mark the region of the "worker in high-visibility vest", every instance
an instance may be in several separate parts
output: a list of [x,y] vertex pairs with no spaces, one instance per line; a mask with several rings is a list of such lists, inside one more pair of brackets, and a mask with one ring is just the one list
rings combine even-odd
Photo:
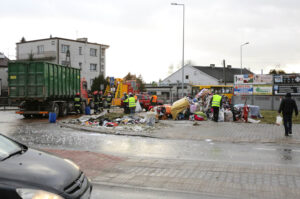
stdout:
[[99,100],[98,91],[94,91],[93,94],[94,108],[94,114],[97,114],[99,111]]
[[76,114],[80,114],[81,112],[81,100],[80,93],[76,93],[76,95],[74,99],[74,106],[75,112]]
[[129,105],[130,113],[132,116],[135,112],[136,104],[136,101],[132,93],[130,93],[128,101]]
[[112,96],[110,92],[109,92],[106,98],[107,106],[107,108],[110,108],[111,106],[112,100]]
[[211,102],[211,106],[213,109],[213,121],[218,122],[219,114],[219,110],[221,106],[222,102],[222,96],[221,96],[217,93],[215,93],[212,98]]
[[124,112],[125,114],[129,114],[130,112],[128,104],[129,102],[129,97],[125,91],[123,94],[123,99],[122,97],[123,102],[123,106]]
[[156,106],[157,104],[157,96],[156,95],[152,95],[151,100],[150,99],[151,106]]
[[99,107],[99,111],[102,112],[103,110],[103,92],[101,91],[98,92]]

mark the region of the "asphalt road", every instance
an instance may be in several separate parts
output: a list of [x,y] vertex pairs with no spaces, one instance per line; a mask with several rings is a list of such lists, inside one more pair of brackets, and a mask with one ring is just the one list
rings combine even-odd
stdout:
[[[235,167],[241,170],[256,168],[265,168],[272,167],[273,169],[259,169],[266,173],[252,174],[246,173],[245,181],[243,178],[245,171],[240,171],[239,178],[236,182],[237,184],[242,183],[246,187],[251,185],[251,177],[256,182],[261,183],[256,179],[264,178],[271,178],[262,184],[270,187],[274,185],[272,181],[274,176],[280,178],[285,172],[285,170],[294,170],[297,175],[291,174],[287,174],[283,176],[284,180],[282,185],[298,189],[300,185],[300,146],[296,145],[281,143],[272,144],[266,143],[241,143],[217,142],[212,139],[194,140],[162,139],[112,135],[105,135],[97,133],[83,132],[66,128],[62,128],[56,124],[49,124],[46,119],[38,119],[26,120],[10,111],[0,112],[0,131],[9,136],[32,147],[43,148],[61,149],[87,151],[97,152],[122,157],[127,157],[149,159],[156,159],[164,161],[175,160],[174,167],[183,164],[187,161],[193,161],[200,164],[196,167],[200,170],[195,169],[195,175],[199,173],[201,169],[201,162],[208,162],[217,165],[227,165],[227,168],[212,174],[217,176],[228,175],[228,167]],[[201,193],[201,187],[192,191],[187,187],[182,190],[170,187],[169,189],[160,189],[159,186],[148,186],[147,182],[142,186],[136,183],[128,184],[130,186],[119,185],[116,183],[104,183],[105,179],[97,180],[93,194],[93,198],[126,198],[220,198],[221,189],[217,191],[211,190],[207,190]],[[118,169],[125,173],[132,167],[128,167],[124,166]],[[226,197],[238,198],[236,194],[229,192]],[[263,193],[253,198],[265,198]],[[279,168],[282,172],[274,171],[274,167]],[[203,180],[200,174],[197,182]],[[189,172],[189,169],[183,168],[183,171]],[[168,177],[177,176],[171,173]],[[147,170],[147,164],[142,166]],[[131,172],[126,174],[133,175]],[[190,175],[190,178],[195,178]]]

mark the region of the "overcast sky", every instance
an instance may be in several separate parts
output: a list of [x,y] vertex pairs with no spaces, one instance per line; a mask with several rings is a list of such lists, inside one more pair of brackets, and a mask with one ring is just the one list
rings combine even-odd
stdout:
[[212,64],[219,66],[224,58],[227,64],[240,68],[240,45],[246,42],[251,43],[243,47],[243,66],[249,68],[256,73],[260,73],[263,68],[265,74],[272,68],[279,68],[289,72],[300,72],[300,0],[173,0],[36,0],[0,0],[0,50],[14,60],[16,43],[24,36],[28,40],[42,39],[50,36],[74,39],[81,37],[87,37],[89,41],[109,45],[110,47],[107,51],[107,76],[123,77],[129,72],[142,76],[146,82],[157,81],[168,76],[170,66],[174,65],[174,71],[180,66],[182,58],[182,6],[170,6],[171,2],[184,3],[186,7],[185,25],[185,60],[190,60],[194,65],[205,66]]

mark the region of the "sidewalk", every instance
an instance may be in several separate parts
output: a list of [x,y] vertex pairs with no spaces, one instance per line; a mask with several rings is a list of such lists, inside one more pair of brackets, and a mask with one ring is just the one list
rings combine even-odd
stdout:
[[77,163],[81,168],[92,180],[93,184],[102,184],[114,186],[118,186],[144,188],[156,190],[162,190],[193,193],[198,193],[219,196],[222,198],[226,197],[235,198],[270,198],[274,199],[289,198],[300,198],[300,168],[292,166],[287,167],[272,165],[263,165],[257,164],[251,165],[226,162],[219,163],[214,161],[196,161],[175,159],[164,159],[138,158],[134,157],[126,158],[122,158],[98,153],[47,149],[46,151],[54,153],[61,157],[70,159]]

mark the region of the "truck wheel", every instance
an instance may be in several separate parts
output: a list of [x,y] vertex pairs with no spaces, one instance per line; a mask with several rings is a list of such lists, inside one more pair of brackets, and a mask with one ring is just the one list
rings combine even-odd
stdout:
[[28,119],[32,117],[31,116],[30,114],[23,114],[24,118]]
[[52,108],[52,112],[56,113],[57,118],[59,115],[59,105],[57,103],[53,103]]
[[65,116],[68,114],[67,104],[65,103],[63,103],[60,107],[60,116],[64,117]]

